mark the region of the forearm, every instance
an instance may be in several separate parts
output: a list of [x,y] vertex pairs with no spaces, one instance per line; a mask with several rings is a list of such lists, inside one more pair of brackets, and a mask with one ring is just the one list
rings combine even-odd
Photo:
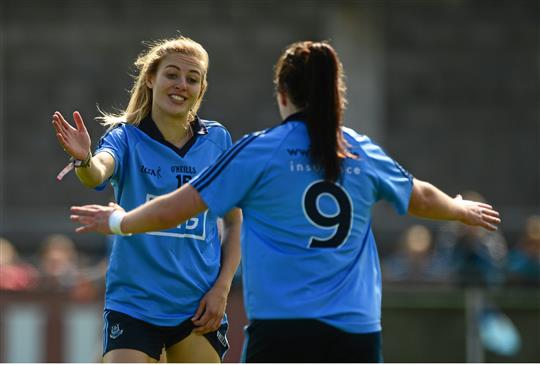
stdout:
[[222,255],[220,273],[214,286],[221,286],[227,290],[228,292],[239,264],[241,255],[240,240],[241,222],[242,218],[240,209],[234,208],[224,220],[224,231],[222,247]]
[[188,219],[206,210],[207,207],[196,190],[190,184],[186,184],[173,192],[156,198],[142,205],[127,213],[122,220],[121,227],[122,232],[127,233],[139,233],[151,231],[158,231],[175,227],[184,222]]
[[75,172],[80,182],[87,187],[94,188],[99,185],[104,181],[103,174],[101,170],[93,160],[88,167],[84,167],[76,168]]
[[104,155],[102,153],[92,157],[88,166],[75,168],[75,172],[78,178],[85,187],[94,188],[98,186],[103,183],[106,179],[110,177],[114,169],[114,159],[109,155]]
[[410,214],[419,217],[440,220],[461,220],[464,214],[463,207],[459,204],[457,204],[455,200],[431,184],[417,179],[415,179],[408,211]]

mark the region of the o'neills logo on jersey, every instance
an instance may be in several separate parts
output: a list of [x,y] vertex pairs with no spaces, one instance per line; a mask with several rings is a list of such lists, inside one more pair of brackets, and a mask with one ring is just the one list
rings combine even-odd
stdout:
[[171,166],[171,173],[179,173],[195,175],[197,174],[195,167],[191,166]]
[[141,165],[140,170],[141,173],[157,177],[157,178],[161,178],[161,167],[159,167],[156,169],[149,168],[144,166],[145,165]]

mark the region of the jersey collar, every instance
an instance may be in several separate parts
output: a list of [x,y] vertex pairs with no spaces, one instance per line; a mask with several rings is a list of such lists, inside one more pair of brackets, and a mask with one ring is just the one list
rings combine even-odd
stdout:
[[198,116],[196,115],[194,120],[191,122],[194,134],[186,143],[182,148],[178,148],[169,142],[165,140],[162,134],[159,130],[157,126],[151,117],[151,113],[150,113],[139,123],[138,128],[145,133],[150,137],[160,143],[170,148],[178,154],[179,156],[184,157],[191,148],[195,143],[197,139],[200,135],[204,135],[208,133],[207,129]]
[[281,124],[284,124],[292,121],[296,121],[305,122],[307,118],[307,116],[305,112],[304,111],[301,111],[294,113],[285,118]]

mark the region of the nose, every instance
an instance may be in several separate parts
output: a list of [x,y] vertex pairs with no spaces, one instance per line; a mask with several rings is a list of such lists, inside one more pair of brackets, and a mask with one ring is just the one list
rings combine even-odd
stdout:
[[182,90],[185,90],[187,88],[187,84],[186,79],[185,77],[179,77],[177,83],[175,84],[175,88]]

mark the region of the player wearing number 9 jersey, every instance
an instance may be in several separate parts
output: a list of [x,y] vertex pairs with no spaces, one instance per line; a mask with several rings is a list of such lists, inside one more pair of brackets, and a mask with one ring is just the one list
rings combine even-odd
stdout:
[[[368,138],[342,126],[344,101],[341,65],[333,48],[326,42],[301,42],[290,45],[277,61],[275,79],[278,105],[284,122],[271,129],[248,135],[239,141],[212,165],[177,191],[146,204],[126,214],[105,206],[93,211],[88,207],[72,207],[72,220],[82,223],[79,232],[97,231],[108,234],[111,228],[125,232],[141,232],[174,225],[207,208],[219,213],[235,207],[243,209],[242,257],[245,307],[249,321],[243,359],[250,362],[382,362],[380,313],[381,309],[381,274],[375,242],[371,228],[371,207],[382,198],[392,204],[397,212],[438,219],[459,220],[468,224],[495,230],[499,214],[488,205],[452,198],[428,183],[415,179]],[[122,216],[119,224],[108,222],[111,217]]]
[[308,153],[310,142],[304,113],[290,115],[280,126],[247,136],[220,158],[218,162],[190,183],[199,193],[206,204],[217,212],[225,211],[234,206],[242,207],[244,219],[242,234],[242,269],[244,281],[244,300],[248,317],[252,321],[275,319],[315,319],[347,333],[375,333],[380,331],[381,281],[377,251],[371,227],[371,206],[381,198],[391,202],[399,213],[406,213],[413,184],[412,177],[365,136],[359,135],[349,128],[343,128],[343,136],[353,157],[343,160],[339,180],[332,182],[324,179],[319,168],[313,163]]
[[344,127],[342,132],[350,152],[358,157],[343,160],[341,177],[335,182],[325,180],[308,155],[310,140],[308,134],[305,115],[301,113],[289,116],[281,125],[266,131],[247,136],[221,157],[215,165],[190,182],[207,205],[217,212],[227,211],[232,206],[242,207],[245,225],[242,231],[242,263],[245,303],[250,319],[293,318],[315,318],[347,332],[359,333],[380,331],[380,288],[381,284],[377,251],[371,227],[370,207],[381,198],[391,202],[399,213],[406,213],[413,184],[411,176],[366,137]]

